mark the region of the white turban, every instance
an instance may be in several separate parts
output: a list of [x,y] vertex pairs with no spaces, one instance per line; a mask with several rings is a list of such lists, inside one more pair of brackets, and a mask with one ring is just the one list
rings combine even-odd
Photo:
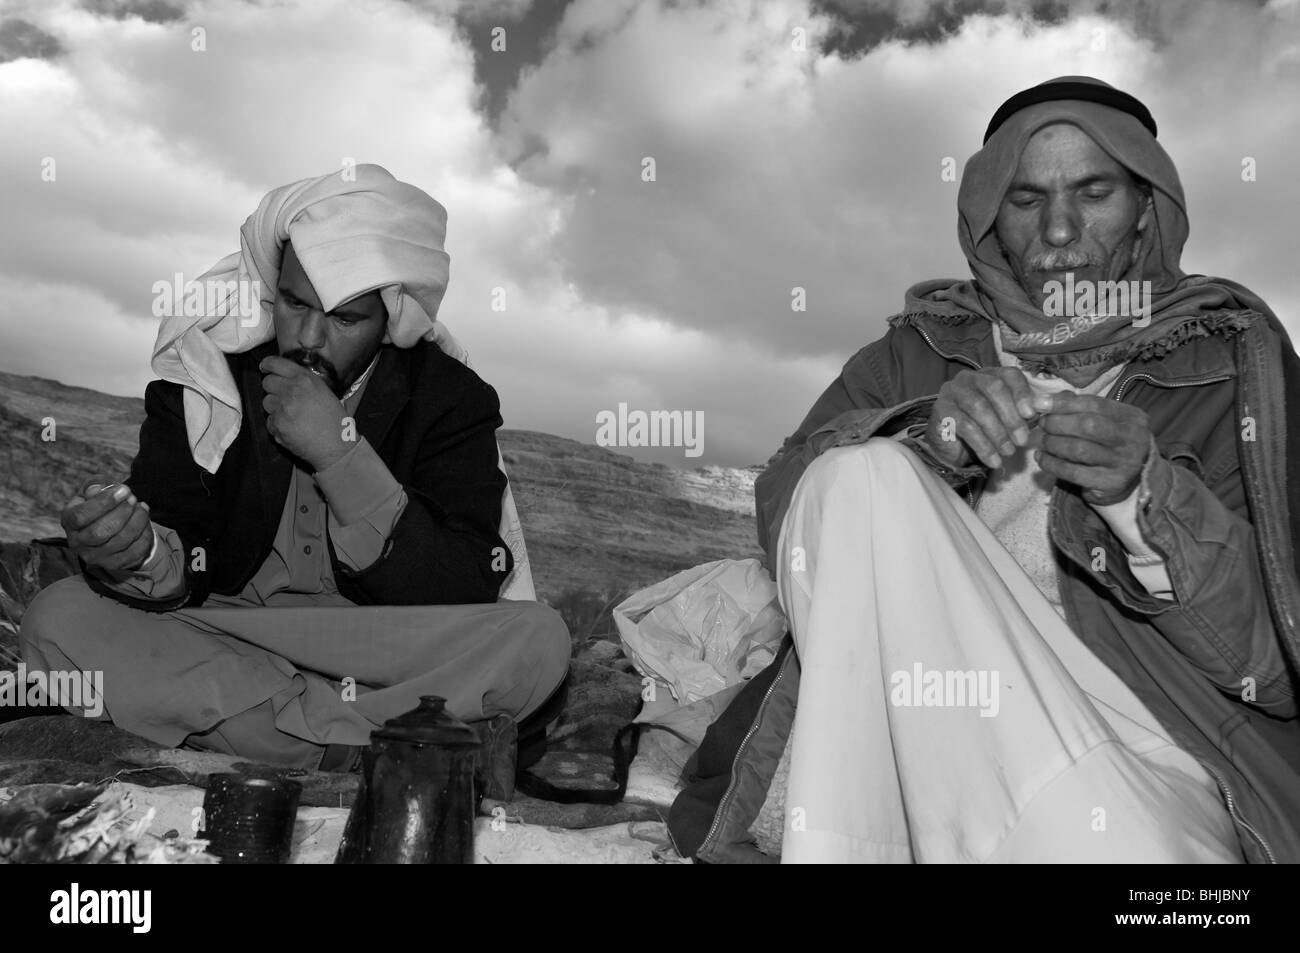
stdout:
[[464,352],[436,318],[449,276],[449,257],[443,249],[447,211],[421,189],[398,181],[381,166],[365,164],[277,188],[266,195],[241,229],[241,250],[224,258],[196,280],[199,290],[217,288],[217,295],[203,294],[204,306],[163,318],[154,348],[152,365],[159,378],[182,385],[188,438],[196,462],[214,474],[241,426],[241,401],[223,354],[244,352],[274,338],[273,310],[284,244],[289,240],[326,312],[361,294],[379,290],[389,316],[384,342],[407,348],[424,338],[437,341],[452,356],[464,361]]

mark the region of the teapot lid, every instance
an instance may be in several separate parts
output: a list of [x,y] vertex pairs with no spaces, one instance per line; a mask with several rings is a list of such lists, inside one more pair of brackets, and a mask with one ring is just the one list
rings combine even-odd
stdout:
[[445,711],[446,699],[439,696],[423,695],[417,707],[391,719],[372,732],[372,740],[386,739],[425,745],[452,746],[478,746],[479,740],[474,730]]

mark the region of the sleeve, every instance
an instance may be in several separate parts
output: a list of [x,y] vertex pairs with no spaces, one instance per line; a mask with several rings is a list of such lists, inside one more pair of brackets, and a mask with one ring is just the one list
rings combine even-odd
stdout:
[[101,569],[91,569],[106,587],[126,596],[158,601],[173,600],[185,591],[184,566],[185,559],[180,540],[176,533],[171,529],[152,523],[154,538],[150,554],[140,568],[134,571],[111,572]]
[[1152,550],[1150,542],[1143,537],[1138,522],[1138,510],[1146,506],[1151,497],[1150,482],[1150,471],[1158,450],[1149,453],[1142,470],[1139,483],[1125,500],[1109,505],[1093,505],[1093,509],[1102,517],[1123,546],[1129,567],[1135,579],[1152,595],[1159,599],[1170,601],[1175,599],[1164,558]]
[[[466,368],[449,405],[440,409],[421,434],[412,474],[402,485],[406,499],[377,558],[355,572],[340,560],[340,592],[358,604],[402,605],[477,604],[494,602],[514,565],[512,555],[499,534],[502,501],[507,479],[499,467],[495,432],[502,422],[496,391]],[[377,511],[368,518],[382,520]]]
[[359,571],[375,562],[407,504],[407,496],[402,486],[366,439],[362,437],[338,462],[315,474],[315,480],[326,500],[328,508],[328,530],[338,558],[349,569]]
[[[1154,447],[1149,462],[1149,499],[1135,510],[1140,536],[1162,560],[1168,576],[1171,600],[1153,595],[1138,579],[1125,555],[1122,541],[1105,521],[1075,493],[1066,494],[1059,516],[1054,518],[1052,536],[1064,553],[1102,585],[1126,608],[1147,618],[1160,634],[1221,690],[1275,717],[1291,718],[1297,711],[1293,688],[1270,612],[1234,441],[1228,436],[1230,461],[1208,467],[1208,483],[1186,465],[1172,463]],[[1091,554],[1099,546],[1107,559],[1094,561]]]
[[920,436],[925,430],[936,394],[904,400],[897,374],[891,372],[891,352],[898,330],[891,328],[883,338],[860,350],[845,365],[840,374],[814,404],[795,433],[786,439],[754,484],[759,543],[765,550],[771,568],[782,524],[795,489],[805,470],[821,454],[833,447],[861,443],[874,436],[893,437],[911,449],[952,486],[961,486],[985,471],[977,465],[954,471],[937,462]]
[[145,611],[164,612],[203,603],[211,589],[206,567],[214,563],[213,541],[217,538],[222,522],[219,501],[219,477],[209,473],[193,461],[184,418],[183,387],[172,382],[152,381],[145,390],[145,419],[140,429],[139,447],[127,482],[137,499],[149,505],[152,521],[159,530],[168,530],[167,545],[182,556],[177,563],[182,577],[168,585],[168,597],[145,597],[137,587],[111,586],[81,565],[88,586],[101,594]]

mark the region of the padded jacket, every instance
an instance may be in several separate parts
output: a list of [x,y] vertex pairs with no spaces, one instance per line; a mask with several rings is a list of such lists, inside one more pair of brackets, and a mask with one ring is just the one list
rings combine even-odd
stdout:
[[[1287,426],[1288,411],[1300,412],[1300,363],[1283,328],[1272,317],[1252,312],[1252,324],[1234,335],[1195,338],[1156,359],[1128,363],[1109,395],[1142,408],[1149,416],[1156,452],[1149,471],[1150,500],[1138,516],[1143,535],[1164,556],[1175,596],[1172,602],[1152,597],[1130,572],[1121,542],[1072,485],[1058,483],[1052,493],[1049,522],[1066,620],[1088,647],[1127,683],[1182,747],[1195,756],[1216,779],[1250,862],[1300,861],[1300,727],[1295,700],[1300,659],[1300,586],[1293,557],[1300,532],[1300,426]],[[769,464],[754,486],[760,541],[771,560],[792,494],[807,465],[827,448],[898,435],[974,506],[988,474],[980,465],[952,471],[932,458],[919,438],[941,385],[964,369],[998,366],[991,325],[983,319],[909,314],[853,357]],[[798,658],[790,651],[779,660],[733,759],[730,779],[701,838],[683,846],[700,860],[748,859],[747,823],[757,814],[792,720],[798,689]],[[1094,569],[1093,550],[1103,547],[1109,572]]]

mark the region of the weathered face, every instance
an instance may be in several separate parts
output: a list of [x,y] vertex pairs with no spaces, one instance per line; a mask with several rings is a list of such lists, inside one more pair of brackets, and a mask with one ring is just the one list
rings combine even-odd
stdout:
[[285,244],[273,313],[277,342],[281,355],[307,367],[323,377],[336,395],[342,396],[370,364],[379,348],[386,328],[387,313],[379,292],[373,291],[356,297],[327,313],[322,310],[322,305],[291,245]]
[[995,232],[1014,275],[1034,305],[1042,310],[1050,282],[1066,283],[1066,272],[1072,272],[1074,284],[1119,280],[1138,257],[1141,235],[1149,226],[1152,214],[1149,199],[1141,192],[1129,171],[1104,152],[1091,137],[1072,124],[1056,123],[1042,128],[1029,139],[997,215]]

